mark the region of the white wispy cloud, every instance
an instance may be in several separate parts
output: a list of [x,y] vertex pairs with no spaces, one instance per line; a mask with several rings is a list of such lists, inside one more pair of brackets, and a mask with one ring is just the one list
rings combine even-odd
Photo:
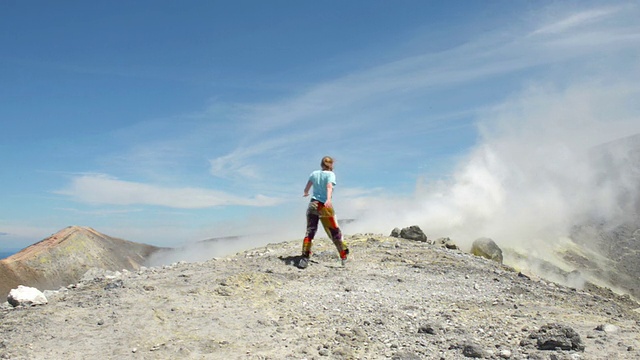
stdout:
[[383,192],[384,189],[382,187],[370,188],[350,187],[345,188],[339,188],[340,197],[349,199],[350,198],[354,198],[370,196],[379,196],[379,194]]
[[266,161],[262,164],[255,162],[248,162],[249,159],[267,154],[273,154],[282,151],[282,149],[310,140],[310,134],[298,134],[293,132],[289,132],[285,135],[276,135],[272,137],[260,139],[260,141],[247,141],[247,143],[238,147],[231,152],[219,157],[209,160],[210,164],[210,171],[213,176],[224,178],[237,178],[260,179],[262,174],[263,169],[272,167],[274,164]]
[[123,214],[127,214],[140,212],[144,210],[140,208],[124,209],[107,209],[91,210],[91,211],[72,208],[59,208],[55,210],[65,211],[76,214],[82,215],[103,216],[107,216]]
[[[613,21],[602,25],[596,30],[588,28],[581,32],[568,30],[583,29],[580,25],[596,23],[623,15],[621,7],[604,7],[571,13],[551,24],[537,25],[527,29],[503,29],[499,32],[482,34],[457,47],[438,52],[430,52],[406,57],[398,56],[396,61],[385,63],[335,79],[331,79],[274,102],[255,105],[243,117],[244,136],[238,140],[236,148],[210,160],[212,174],[259,180],[264,176],[264,168],[259,164],[268,155],[309,144],[308,139],[301,139],[298,134],[312,134],[320,142],[326,142],[328,148],[351,147],[370,147],[369,139],[385,133],[398,132],[398,118],[404,110],[422,114],[421,121],[413,124],[411,129],[405,129],[406,146],[417,141],[412,135],[436,127],[449,125],[425,105],[440,92],[458,89],[465,93],[472,91],[479,95],[495,86],[488,81],[505,76],[514,76],[525,71],[539,71],[541,66],[558,64],[568,66],[572,71],[588,61],[588,55],[600,55],[603,46],[610,50],[640,44],[640,29]],[[475,105],[459,101],[455,110],[473,112]],[[342,142],[330,142],[326,138],[341,138]],[[554,36],[535,37],[530,34],[545,34]]]
[[65,189],[57,191],[55,193],[72,197],[74,200],[86,203],[97,204],[124,205],[151,205],[187,209],[205,208],[232,205],[255,206],[273,206],[282,200],[258,194],[250,198],[241,197],[215,190],[199,188],[174,188],[158,186],[135,182],[121,180],[105,175],[85,175],[74,178],[69,186]]
[[541,27],[532,32],[532,35],[549,34],[557,34],[589,24],[593,24],[599,20],[612,16],[624,10],[625,7],[618,6],[616,7],[609,7],[592,9],[571,14],[559,20],[556,20],[549,24],[545,24]]

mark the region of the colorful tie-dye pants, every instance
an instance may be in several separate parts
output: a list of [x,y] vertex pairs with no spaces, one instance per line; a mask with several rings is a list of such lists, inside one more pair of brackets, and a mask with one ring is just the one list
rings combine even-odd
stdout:
[[325,231],[336,247],[341,259],[346,260],[349,250],[344,240],[336,218],[333,207],[325,207],[324,204],[316,200],[312,200],[309,204],[306,215],[307,217],[307,227],[305,237],[303,241],[302,255],[308,257],[311,255],[312,242],[318,229],[318,223],[321,222]]

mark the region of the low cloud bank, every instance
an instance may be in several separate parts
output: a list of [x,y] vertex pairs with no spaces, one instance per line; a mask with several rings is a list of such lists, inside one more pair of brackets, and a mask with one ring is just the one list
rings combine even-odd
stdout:
[[221,237],[198,241],[190,242],[182,246],[175,248],[163,250],[151,256],[147,261],[149,266],[165,265],[181,261],[192,262],[203,262],[219,256],[224,256],[249,249],[266,245],[270,243],[278,243],[287,240],[291,240],[293,237],[283,238],[281,234],[269,234],[234,236]]
[[67,189],[57,191],[58,194],[70,196],[76,200],[84,203],[95,204],[120,205],[151,205],[184,209],[195,209],[234,205],[255,206],[274,206],[283,200],[260,195],[256,195],[252,198],[241,197],[215,190],[199,188],[170,188],[116,179],[103,174],[89,174],[75,177]]

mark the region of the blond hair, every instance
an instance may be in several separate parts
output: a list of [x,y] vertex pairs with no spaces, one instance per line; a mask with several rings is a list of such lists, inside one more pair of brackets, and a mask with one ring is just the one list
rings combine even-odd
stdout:
[[333,164],[334,160],[333,158],[329,156],[326,156],[322,158],[321,162],[321,166],[322,170],[333,170]]

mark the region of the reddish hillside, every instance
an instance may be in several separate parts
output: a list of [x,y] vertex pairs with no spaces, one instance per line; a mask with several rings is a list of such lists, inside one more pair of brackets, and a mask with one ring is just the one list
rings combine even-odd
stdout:
[[78,282],[85,272],[91,268],[100,268],[114,271],[118,271],[123,269],[132,270],[138,269],[150,255],[160,249],[154,246],[132,242],[108,236],[87,227],[71,226],[7,258],[0,261],[0,299],[4,299],[10,290],[20,285],[36,287],[41,290],[48,289],[56,289],[62,286]]

